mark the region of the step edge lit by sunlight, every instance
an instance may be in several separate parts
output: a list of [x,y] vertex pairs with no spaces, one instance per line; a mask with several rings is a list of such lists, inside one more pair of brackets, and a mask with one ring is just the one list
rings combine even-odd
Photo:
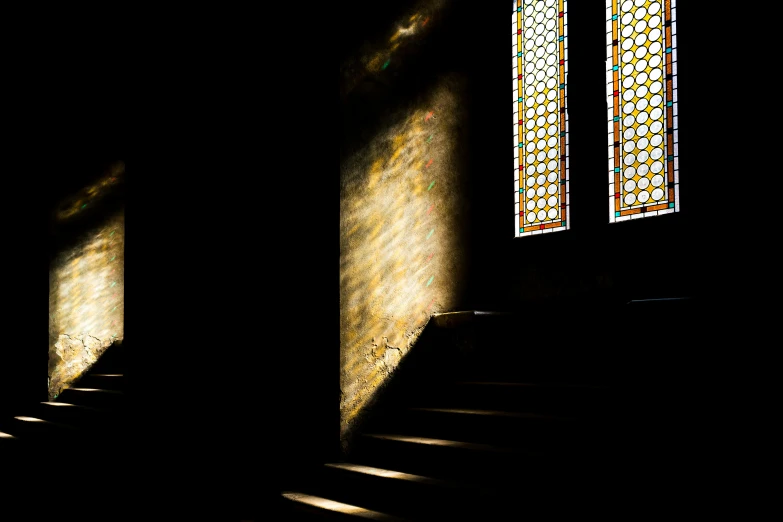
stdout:
[[89,388],[71,387],[73,388],[68,388],[68,389],[76,391],[95,392],[101,392],[118,394],[122,394],[122,392],[118,390],[99,389],[93,388]]
[[386,478],[396,479],[415,482],[432,483],[442,483],[442,481],[428,477],[401,472],[361,465],[346,463],[327,463],[326,466],[334,468]]
[[429,412],[448,413],[461,414],[506,417],[526,418],[533,419],[562,420],[571,420],[567,417],[521,412],[490,410],[461,409],[449,408],[430,408],[414,407],[410,410]]
[[399,435],[375,434],[365,434],[366,436],[374,438],[428,445],[463,448],[468,449],[476,449],[485,451],[506,452],[513,452],[512,449],[484,444],[455,441],[422,437],[418,437]]
[[379,512],[315,496],[301,493],[291,492],[283,492],[282,496],[292,501],[316,507],[327,510],[361,517],[370,519],[388,521],[401,521],[401,519]]

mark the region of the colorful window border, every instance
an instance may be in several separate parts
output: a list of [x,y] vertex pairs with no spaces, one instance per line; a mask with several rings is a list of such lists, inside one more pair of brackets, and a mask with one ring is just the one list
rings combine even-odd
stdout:
[[[567,0],[513,0],[512,5],[512,49],[515,221],[515,238],[570,229],[568,117],[566,108],[568,63]],[[554,74],[548,74],[554,68]]]
[[[676,0],[655,1],[637,0],[606,0],[607,73],[609,166],[609,222],[617,222],[680,211],[679,188],[677,69],[677,41]],[[645,42],[624,46],[624,40],[634,34],[632,24],[639,24],[643,20],[647,31],[659,30],[663,43],[658,47],[661,60],[658,65],[662,87],[661,114],[663,123],[659,131],[652,134],[648,141],[660,141],[664,152],[652,151],[660,155],[663,173],[656,171],[655,159],[644,154],[645,161],[640,162],[633,152],[625,153],[629,141],[637,139],[637,133],[626,140],[625,136],[642,127],[647,131],[646,122],[635,121],[626,126],[626,120],[641,111],[635,110],[624,117],[624,88],[631,75],[625,73],[630,62],[621,63],[621,54],[641,48]],[[651,194],[657,189],[664,194],[657,201]],[[636,197],[646,192],[644,202]],[[639,175],[640,168],[644,170],[644,175]],[[645,85],[654,83],[647,79]],[[640,71],[635,67],[631,73]]]

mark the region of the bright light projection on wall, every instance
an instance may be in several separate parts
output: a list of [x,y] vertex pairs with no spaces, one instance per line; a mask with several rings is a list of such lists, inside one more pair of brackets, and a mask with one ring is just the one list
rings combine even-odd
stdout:
[[568,63],[566,0],[514,0],[512,16],[513,125],[514,149],[515,237],[565,230],[570,228],[568,138],[568,120],[566,108],[566,91]]
[[675,212],[679,211],[676,15],[676,1],[607,0],[606,6],[607,26],[607,71],[609,167],[609,209],[610,223]]
[[[69,247],[58,253],[51,266],[49,277],[49,398],[54,400],[63,390],[68,388],[97,361],[105,350],[115,342],[124,338],[124,210],[120,208],[106,216],[102,223],[86,231]],[[58,220],[67,219],[89,201],[93,201],[99,192],[104,195],[122,173],[121,166],[114,166],[106,177],[76,195],[83,202],[64,206],[66,215],[59,214],[53,217]]]
[[438,14],[447,2],[447,0],[421,0],[414,7],[412,13],[397,20],[391,28],[387,39],[375,43],[372,50],[365,51],[361,57],[355,57],[340,65],[343,78],[341,85],[341,96],[345,96],[351,91],[368,75],[381,74],[403,61],[404,57],[416,51],[417,44],[421,43],[425,37],[437,23]]
[[67,221],[73,216],[90,209],[90,206],[104,197],[108,193],[112,191],[114,187],[124,175],[125,165],[123,162],[117,162],[110,167],[106,175],[101,178],[94,183],[84,188],[72,197],[65,201],[56,212],[56,217],[58,221]]
[[120,213],[106,220],[103,226],[89,232],[82,242],[58,256],[51,276],[49,304],[50,312],[50,339],[54,344],[50,346],[50,380],[49,393],[51,400],[68,387],[96,362],[106,348],[124,336],[124,216]]
[[395,31],[389,39],[388,43],[388,47],[378,50],[368,62],[366,67],[369,72],[378,72],[387,68],[391,62],[394,52],[398,50],[401,44],[407,41],[407,39],[423,31],[427,26],[430,20],[430,16],[424,15],[417,13],[398,23]]
[[415,343],[431,315],[454,306],[464,274],[460,213],[465,205],[460,163],[456,157],[456,129],[462,116],[458,102],[462,95],[459,84],[444,78],[441,85],[432,92],[419,96],[403,115],[394,115],[387,129],[376,136],[360,151],[341,165],[340,247],[341,437],[346,440],[364,409]]

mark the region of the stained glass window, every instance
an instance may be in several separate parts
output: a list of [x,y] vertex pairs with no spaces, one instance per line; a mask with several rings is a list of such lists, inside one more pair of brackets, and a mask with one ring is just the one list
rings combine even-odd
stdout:
[[608,127],[609,157],[609,207],[610,222],[615,222],[675,212],[679,212],[677,74],[676,1],[618,0],[606,0]]
[[515,207],[515,237],[570,229],[568,138],[568,120],[566,108],[566,92],[568,66],[566,0],[513,0],[512,20],[513,116]]

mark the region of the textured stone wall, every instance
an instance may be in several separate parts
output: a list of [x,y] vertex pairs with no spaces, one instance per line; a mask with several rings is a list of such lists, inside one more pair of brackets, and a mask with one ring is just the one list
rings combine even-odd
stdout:
[[[49,396],[52,400],[82,375],[115,340],[124,338],[124,209],[117,209],[103,220],[101,224],[88,229],[68,248],[57,254],[51,267],[49,281]],[[104,195],[111,187],[112,181],[122,174],[122,168],[115,166],[106,178],[77,195],[57,213],[56,220],[69,219]]]
[[357,417],[413,346],[432,313],[453,309],[465,276],[465,202],[464,168],[457,156],[457,126],[460,116],[461,83],[457,79],[445,77],[437,87],[414,98],[405,114],[388,114],[390,125],[341,166],[340,263],[341,359],[341,434],[345,441]]

